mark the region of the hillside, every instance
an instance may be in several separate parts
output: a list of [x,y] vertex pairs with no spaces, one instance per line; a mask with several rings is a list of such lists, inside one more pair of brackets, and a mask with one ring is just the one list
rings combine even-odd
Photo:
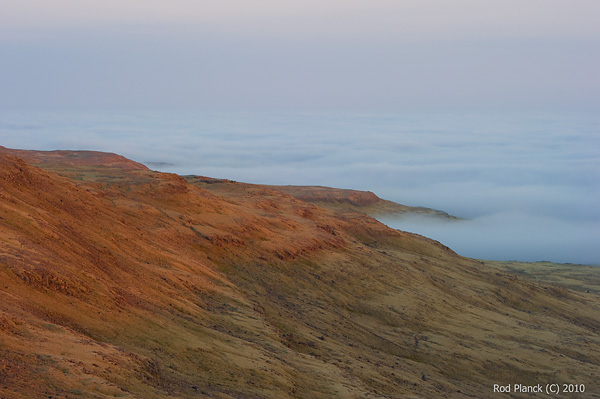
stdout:
[[[493,384],[585,383],[586,393],[569,397],[600,398],[600,297],[597,291],[585,290],[517,270],[517,265],[489,264],[459,256],[439,242],[389,228],[363,213],[319,206],[278,188],[229,182],[208,186],[204,179],[155,172],[116,155],[86,152],[18,152],[0,148],[0,398],[434,398],[511,397],[506,394],[493,394]],[[529,394],[512,397],[540,397],[546,394]]]
[[[408,206],[382,199],[373,193],[364,191],[317,186],[295,186],[289,185],[281,186],[264,185],[260,187],[266,188],[284,193],[306,202],[341,212],[360,212],[375,217],[383,216],[388,217],[402,217],[408,215],[423,215],[445,219],[454,220],[459,219],[445,212],[428,208]],[[222,179],[214,179],[201,176],[183,176],[189,181],[198,186],[221,195],[238,195],[241,188],[252,189],[253,185]]]

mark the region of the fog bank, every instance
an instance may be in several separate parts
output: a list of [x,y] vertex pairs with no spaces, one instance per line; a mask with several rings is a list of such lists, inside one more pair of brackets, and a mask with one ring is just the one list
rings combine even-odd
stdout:
[[318,185],[374,191],[380,197],[408,205],[440,209],[470,221],[446,225],[415,219],[388,222],[392,226],[436,238],[463,255],[479,258],[600,264],[600,255],[597,248],[600,235],[600,117],[593,113],[529,113],[321,114],[213,113],[189,112],[104,112],[78,113],[24,112],[3,112],[0,116],[0,144],[8,147],[30,149],[83,149],[116,152],[160,170],[182,174],[194,174],[254,183],[275,184]]
[[391,219],[381,218],[382,222],[393,228],[416,233],[438,240],[462,255],[476,258],[492,260],[513,260],[533,262],[547,260],[560,263],[600,264],[600,249],[597,245],[600,241],[600,223],[596,221],[582,221],[566,220],[555,217],[513,212],[504,212],[482,216],[469,220],[451,221],[415,216],[402,219]]

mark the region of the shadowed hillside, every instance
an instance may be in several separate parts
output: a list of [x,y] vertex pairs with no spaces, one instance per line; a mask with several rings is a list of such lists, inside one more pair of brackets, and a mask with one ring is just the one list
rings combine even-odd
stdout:
[[[489,265],[459,256],[441,244],[423,237],[394,230],[351,208],[325,208],[299,198],[311,197],[310,192],[230,182],[208,185],[204,179],[155,172],[116,155],[88,152],[18,152],[0,148],[0,398],[424,398],[511,397],[506,394],[493,394],[493,384],[585,383],[586,393],[571,397],[600,397],[600,298],[597,291],[573,289],[574,285],[557,285],[555,279],[518,271],[515,265]],[[513,397],[542,397],[546,394],[529,394]]]

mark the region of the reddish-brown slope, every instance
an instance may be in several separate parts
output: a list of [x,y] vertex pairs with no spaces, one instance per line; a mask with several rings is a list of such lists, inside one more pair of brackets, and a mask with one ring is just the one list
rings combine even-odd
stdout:
[[[231,184],[217,196],[175,175],[86,164],[45,167],[61,172],[62,177],[26,164],[21,159],[0,155],[0,398],[97,397],[173,398],[212,397],[231,398],[488,397],[493,383],[581,382],[588,384],[588,393],[598,392],[595,376],[600,372],[599,297],[526,281],[458,256],[442,245],[425,238],[395,231],[360,213],[335,213],[267,187]],[[41,153],[40,165],[48,165]]]
[[[457,218],[445,212],[428,208],[407,206],[383,199],[371,192],[318,186],[298,186],[286,185],[284,186],[260,186],[272,190],[281,192],[292,196],[305,202],[335,210],[339,212],[358,212],[367,214],[374,217],[395,217],[399,218],[409,215],[422,215],[446,219],[456,220]],[[187,180],[210,191],[224,195],[235,195],[245,187],[250,188],[254,185],[235,182],[224,179],[216,179],[200,176],[186,176]]]
[[43,164],[54,167],[61,166],[100,166],[112,168],[117,168],[129,170],[148,170],[148,168],[142,164],[133,161],[117,154],[92,151],[73,151],[69,150],[41,151],[10,149],[0,145],[0,154],[16,156],[33,164]]
[[[8,397],[41,397],[84,391],[81,380],[89,373],[98,381],[88,394],[121,389],[148,397],[170,395],[192,395],[201,387],[206,393],[232,390],[251,391],[252,386],[238,386],[237,376],[211,382],[211,370],[236,369],[237,359],[244,364],[239,376],[266,363],[290,368],[271,353],[261,360],[248,360],[261,355],[264,349],[226,347],[233,364],[224,364],[219,346],[236,340],[243,342],[260,331],[283,351],[287,350],[272,328],[219,270],[213,261],[221,261],[234,249],[241,249],[243,259],[274,261],[343,245],[343,241],[325,228],[304,226],[295,221],[303,216],[262,217],[272,204],[268,201],[248,210],[189,185],[179,176],[134,171],[118,176],[119,183],[112,182],[113,176],[93,184],[73,182],[30,166],[19,159],[4,155],[0,162],[2,262],[3,328],[10,349],[5,352],[4,382],[9,384],[2,393]],[[207,357],[185,359],[198,367],[207,367],[207,373],[199,375],[187,363],[180,374],[169,369],[158,374],[154,351],[166,352],[169,359],[198,350],[206,351]],[[239,317],[256,317],[257,321],[249,320],[255,331],[251,334],[238,326],[236,336],[230,331],[221,331],[219,320],[222,310],[233,307],[241,308]],[[277,391],[280,385],[291,387],[305,376],[274,377],[265,371],[263,376],[254,378],[283,381],[270,389],[267,385],[254,389]],[[306,205],[290,198],[299,215]],[[120,183],[127,178],[131,179],[127,188]],[[45,388],[49,381],[58,388]],[[326,385],[323,381],[316,388],[323,390]],[[66,349],[61,346],[60,341],[69,343]],[[300,356],[298,362],[311,363]],[[46,369],[39,378],[40,368]]]

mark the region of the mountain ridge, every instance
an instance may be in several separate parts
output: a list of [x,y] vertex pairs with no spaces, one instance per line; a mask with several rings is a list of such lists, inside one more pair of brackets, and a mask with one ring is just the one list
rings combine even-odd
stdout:
[[[380,198],[372,192],[348,189],[343,189],[321,186],[272,185],[258,185],[258,186],[282,192],[309,203],[342,212],[361,212],[373,217],[390,217],[399,218],[411,215],[417,215],[433,217],[448,220],[461,220],[443,211],[422,207],[408,206]],[[229,192],[236,193],[240,187],[230,190],[232,185],[249,187],[253,185],[246,183],[241,183],[225,179],[216,179],[200,176],[189,175],[184,176],[189,182],[215,192],[225,195]]]
[[492,384],[570,382],[585,383],[588,390],[580,397],[598,397],[597,375],[600,371],[600,300],[597,294],[580,292],[519,276],[458,255],[434,240],[388,228],[363,213],[328,209],[271,188],[254,185],[230,185],[226,197],[174,174],[85,163],[38,163],[44,170],[11,155],[0,154],[0,398],[84,397],[175,398],[312,398],[493,397]]

